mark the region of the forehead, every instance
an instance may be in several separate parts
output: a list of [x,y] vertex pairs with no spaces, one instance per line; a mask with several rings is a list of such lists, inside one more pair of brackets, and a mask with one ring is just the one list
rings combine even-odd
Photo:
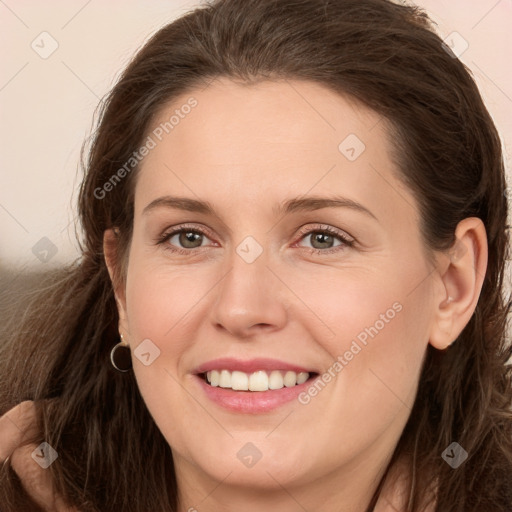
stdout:
[[[391,159],[388,126],[379,114],[346,97],[336,93],[319,84],[305,81],[266,81],[249,85],[218,78],[206,88],[191,90],[165,105],[154,118],[147,135],[154,141],[154,147],[142,162],[135,197],[136,215],[151,200],[164,194],[196,196],[215,202],[245,205],[265,202],[271,208],[284,198],[312,193],[317,194],[338,193],[377,205],[377,209],[396,209],[397,198],[409,193],[394,176],[396,169]],[[400,206],[410,210],[411,202]]]

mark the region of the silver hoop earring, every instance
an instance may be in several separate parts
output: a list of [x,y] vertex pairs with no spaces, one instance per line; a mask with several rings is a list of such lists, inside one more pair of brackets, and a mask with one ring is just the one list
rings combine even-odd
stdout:
[[121,372],[127,372],[132,369],[131,352],[128,343],[124,341],[123,335],[121,333],[121,342],[117,343],[112,349],[110,354],[110,358],[112,366],[117,370]]

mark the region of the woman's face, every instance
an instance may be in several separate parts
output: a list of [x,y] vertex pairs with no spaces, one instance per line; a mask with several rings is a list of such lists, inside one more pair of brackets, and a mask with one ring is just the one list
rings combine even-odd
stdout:
[[[147,407],[174,452],[178,478],[198,482],[217,481],[260,488],[292,488],[315,481],[374,474],[388,460],[410,414],[433,321],[434,288],[439,284],[427,261],[420,236],[418,210],[412,194],[396,179],[385,122],[377,114],[314,83],[298,81],[264,82],[249,86],[222,79],[173,101],[153,122],[135,191],[135,213],[125,292],[121,307],[121,328],[132,347],[134,372]],[[201,373],[213,369],[211,386]],[[183,227],[183,233],[166,235]]]

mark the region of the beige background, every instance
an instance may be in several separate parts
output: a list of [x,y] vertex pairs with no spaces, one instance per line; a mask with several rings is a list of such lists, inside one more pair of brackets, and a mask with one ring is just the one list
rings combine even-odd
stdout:
[[[198,1],[182,0],[144,2],[135,0],[124,1],[74,0],[41,2],[24,0],[0,0],[0,38],[3,50],[0,54],[1,69],[0,80],[0,267],[12,277],[29,270],[41,271],[71,261],[78,255],[74,232],[74,203],[79,182],[78,163],[81,144],[90,130],[95,107],[138,47],[161,26],[196,5]],[[491,113],[496,121],[504,142],[509,173],[512,142],[512,75],[510,64],[512,45],[512,0],[421,0],[416,3],[425,8],[439,24],[439,32],[444,37],[456,30],[469,45],[461,58],[473,71]],[[32,248],[48,245],[47,241],[39,242],[44,236],[51,241],[49,259],[45,262],[37,258]],[[36,52],[49,51],[52,44],[59,44],[57,50],[45,59]]]

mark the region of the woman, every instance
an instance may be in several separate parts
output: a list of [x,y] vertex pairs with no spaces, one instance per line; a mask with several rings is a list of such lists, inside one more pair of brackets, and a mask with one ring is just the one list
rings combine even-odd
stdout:
[[505,330],[510,301],[503,296],[504,267],[508,247],[506,186],[499,135],[468,72],[432,30],[426,15],[416,8],[379,0],[220,0],[192,12],[160,30],[138,53],[106,100],[90,151],[78,205],[84,232],[82,259],[57,276],[53,275],[22,321],[14,317],[1,356],[3,382],[0,413],[9,444],[4,442],[1,481],[2,510],[159,511],[269,510],[363,511],[506,511],[512,505],[512,391]]

